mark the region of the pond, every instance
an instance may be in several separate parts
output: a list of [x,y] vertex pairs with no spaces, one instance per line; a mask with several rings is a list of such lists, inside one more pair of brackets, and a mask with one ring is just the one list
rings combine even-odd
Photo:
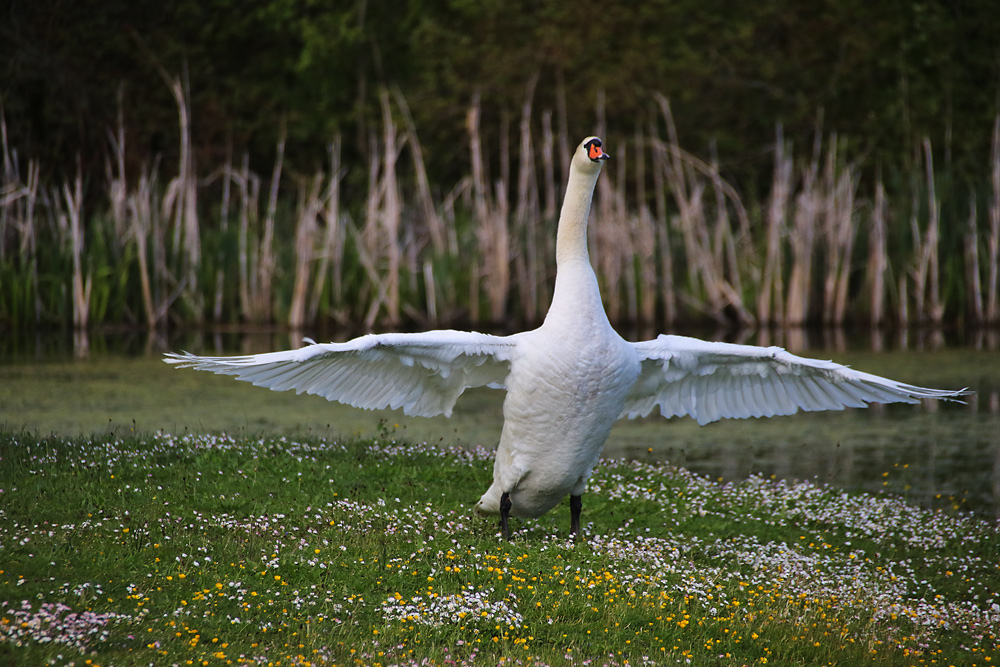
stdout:
[[[996,332],[966,340],[937,335],[878,336],[814,335],[799,332],[779,335],[751,334],[734,342],[782,345],[801,355],[830,359],[908,383],[940,388],[969,387],[976,392],[964,404],[928,402],[922,405],[891,405],[829,413],[806,413],[769,419],[729,420],[700,427],[688,418],[670,420],[654,417],[617,423],[605,448],[605,456],[665,461],[711,477],[737,481],[754,474],[785,479],[812,479],[847,489],[901,495],[920,505],[965,510],[1000,518],[1000,358]],[[470,390],[459,401],[452,418],[409,418],[396,411],[364,411],[289,392],[276,393],[216,375],[172,368],[160,360],[163,351],[187,349],[197,353],[224,354],[252,353],[298,346],[298,335],[267,333],[199,333],[168,338],[138,334],[111,334],[81,338],[65,334],[5,337],[0,348],[0,424],[44,435],[74,436],[108,432],[226,432],[243,435],[270,434],[374,437],[386,432],[393,438],[472,447],[495,447],[502,422],[502,391]]]

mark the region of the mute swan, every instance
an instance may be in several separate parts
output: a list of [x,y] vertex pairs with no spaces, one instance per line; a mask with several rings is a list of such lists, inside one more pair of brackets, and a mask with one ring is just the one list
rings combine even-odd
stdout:
[[166,354],[166,362],[227,375],[278,391],[293,389],[361,408],[402,408],[406,415],[450,415],[459,395],[468,387],[505,388],[504,422],[494,465],[493,483],[474,507],[479,513],[499,514],[503,537],[509,538],[508,516],[539,517],[570,495],[572,535],[580,533],[581,498],[613,423],[620,417],[646,416],[657,406],[664,417],[691,415],[700,425],[721,419],[786,415],[801,410],[834,410],[880,402],[916,403],[923,398],[953,399],[966,392],[920,388],[847,368],[831,362],[802,358],[778,348],[718,343],[669,334],[644,342],[627,342],[614,331],[607,318],[587,250],[587,223],[595,185],[607,156],[598,137],[589,137],[580,144],[573,156],[557,233],[557,274],[552,304],[540,328],[507,336],[447,330],[366,335],[344,343],[311,344],[297,350],[233,357],[201,357],[188,354]]

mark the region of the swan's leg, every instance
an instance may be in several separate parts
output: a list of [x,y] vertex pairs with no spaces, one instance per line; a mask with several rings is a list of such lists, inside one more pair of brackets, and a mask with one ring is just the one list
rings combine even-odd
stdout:
[[574,538],[578,538],[580,534],[580,519],[582,508],[582,495],[571,495],[570,498],[571,520],[571,528],[570,533]]
[[503,492],[500,501],[500,522],[502,535],[503,539],[508,540],[510,539],[509,525],[509,515],[512,505],[509,492]]

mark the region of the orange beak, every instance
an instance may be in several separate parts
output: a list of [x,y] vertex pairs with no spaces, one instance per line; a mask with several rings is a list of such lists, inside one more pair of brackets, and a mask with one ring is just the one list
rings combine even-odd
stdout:
[[591,144],[589,148],[589,158],[594,161],[603,160],[607,160],[611,156],[604,152],[601,146],[595,144]]

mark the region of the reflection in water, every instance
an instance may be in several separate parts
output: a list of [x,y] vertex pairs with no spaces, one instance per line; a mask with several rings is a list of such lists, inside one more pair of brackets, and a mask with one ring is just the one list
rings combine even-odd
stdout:
[[90,352],[89,343],[89,336],[87,330],[74,330],[73,337],[73,343],[74,357],[82,359],[89,357]]
[[[962,405],[928,402],[921,406],[880,406],[840,413],[806,413],[784,418],[722,422],[701,428],[688,418],[666,422],[659,418],[619,422],[612,432],[605,455],[668,461],[704,475],[738,481],[754,473],[781,479],[811,479],[849,489],[895,493],[927,506],[966,507],[1000,517],[1000,335],[997,331],[976,331],[963,338],[954,332],[825,332],[771,330],[736,334],[691,331],[699,337],[762,345],[776,344],[807,356],[832,358],[861,369],[926,386],[957,387],[968,385],[976,392]],[[246,432],[275,432],[297,425],[340,433],[374,434],[379,418],[400,426],[399,438],[494,447],[500,432],[502,395],[498,392],[470,393],[460,401],[453,420],[405,419],[397,412],[367,413],[289,394],[280,402],[276,394],[224,378],[182,373],[158,361],[164,350],[187,350],[203,354],[249,354],[301,346],[303,334],[272,330],[241,331],[220,329],[172,335],[140,332],[75,334],[69,333],[0,336],[0,422],[41,432],[76,434],[128,425],[138,416],[139,427],[219,431],[240,423]],[[351,334],[305,332],[319,340],[347,340]],[[649,332],[627,332],[632,340],[651,337]],[[351,420],[361,426],[340,427]]]
[[[253,354],[302,346],[305,337],[320,341],[346,341],[365,332],[343,329],[332,331],[324,329],[296,331],[275,327],[220,326],[206,329],[178,331],[126,329],[122,330],[6,332],[0,338],[0,362],[45,358],[60,358],[71,352],[76,358],[84,358],[91,354],[119,353],[128,355],[161,353],[168,350],[184,349],[199,350],[206,354]],[[969,332],[934,329],[850,329],[838,328],[812,329],[791,327],[734,330],[722,329],[681,330],[675,332],[711,340],[766,346],[777,345],[799,355],[816,349],[831,352],[862,350],[875,352],[912,350],[931,351],[962,348],[980,351],[1000,351],[1000,329],[979,328]],[[641,327],[620,329],[622,334],[628,340],[654,339],[659,332]],[[502,335],[502,331],[486,331]]]
[[611,437],[619,447],[609,454],[649,460],[665,460],[716,480],[738,481],[755,474],[777,479],[808,479],[842,488],[900,495],[927,507],[970,509],[1000,518],[1000,421],[996,414],[975,413],[966,409],[943,408],[937,415],[908,406],[892,406],[886,414],[856,409],[845,413],[809,414],[704,427],[696,432],[683,421],[656,425],[659,434],[648,428],[639,440],[626,433]]

